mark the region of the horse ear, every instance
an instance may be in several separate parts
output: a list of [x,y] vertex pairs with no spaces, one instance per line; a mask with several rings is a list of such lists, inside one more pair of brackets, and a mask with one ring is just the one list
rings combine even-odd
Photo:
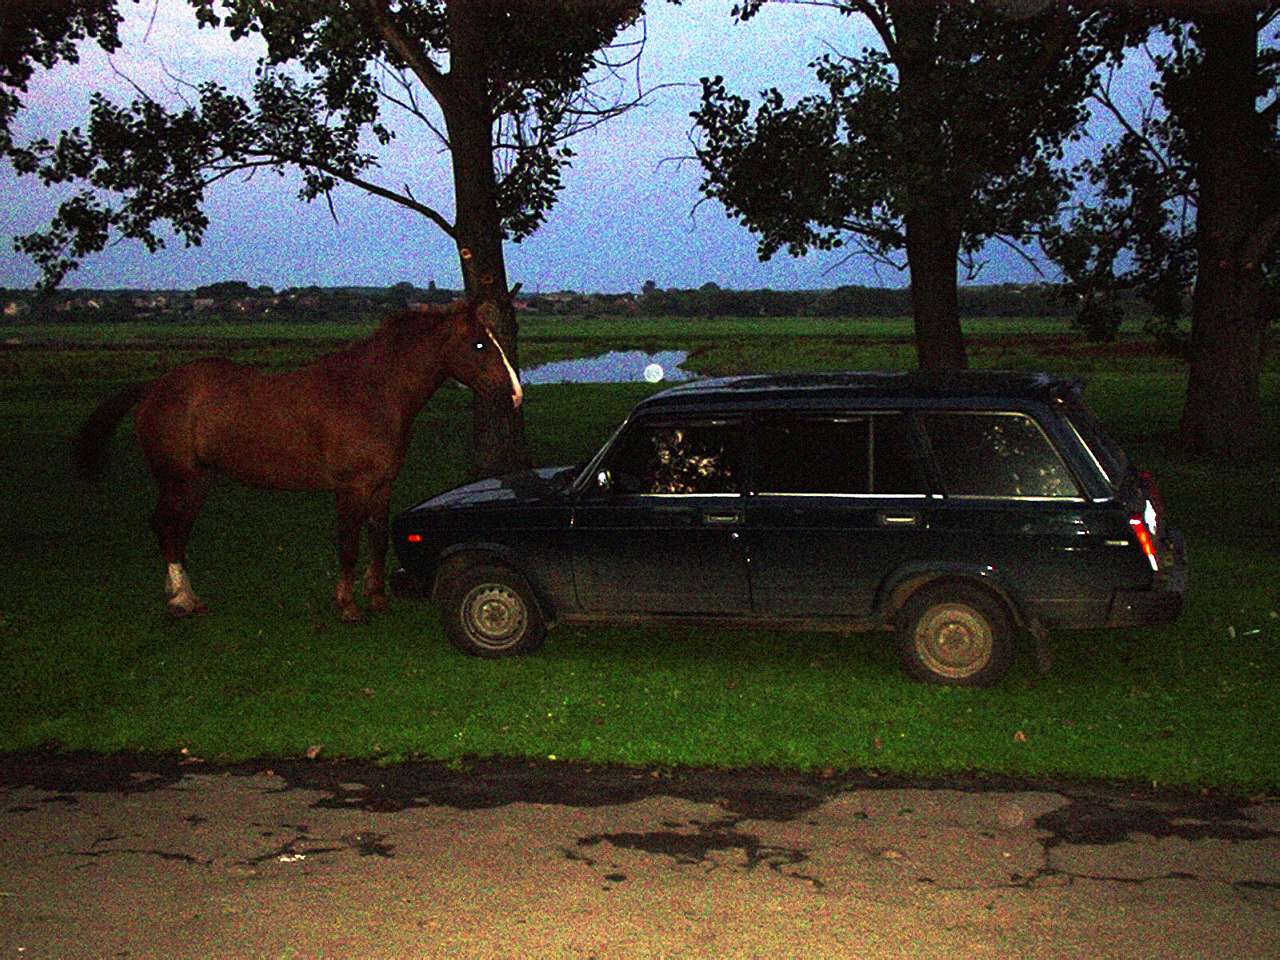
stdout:
[[508,298],[513,301],[514,301],[519,291],[522,287],[522,283],[518,282],[508,291]]

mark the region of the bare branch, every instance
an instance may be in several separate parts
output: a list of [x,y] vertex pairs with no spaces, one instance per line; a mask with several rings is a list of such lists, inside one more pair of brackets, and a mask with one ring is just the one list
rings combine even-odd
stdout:
[[384,198],[414,211],[428,218],[452,239],[457,239],[454,226],[439,212],[409,197],[357,176],[322,164],[308,163],[304,161],[294,161],[301,165],[305,164],[374,195]]
[[1091,95],[1091,99],[1105,108],[1122,127],[1129,134],[1141,144],[1144,150],[1160,167],[1163,173],[1171,176],[1175,175],[1175,171],[1168,159],[1146,135],[1136,128],[1110,95],[1110,75],[1106,84]]
[[159,6],[159,0],[155,0],[143,39],[143,44],[148,42],[157,17]]
[[[908,271],[909,265],[905,260],[896,260],[866,243],[861,238],[857,238],[853,249],[846,255],[822,271],[822,275],[826,276],[858,257],[865,257],[872,262],[874,270],[878,271],[879,267],[888,267],[900,273]],[[877,271],[877,280],[879,276]]]
[[152,103],[156,103],[155,99],[133,79],[117,67],[113,58],[108,57],[107,61],[114,76],[128,84],[142,100]]
[[238,172],[288,164],[305,169],[312,169],[404,207],[428,218],[451,238],[456,239],[455,227],[439,212],[415,199],[406,185],[405,193],[401,194],[344,170],[300,156],[282,154],[269,150],[259,150],[251,153],[252,159],[231,159],[215,158],[209,163],[210,168],[218,171],[215,176],[205,179],[205,184],[211,184]]
[[385,82],[378,82],[377,89],[379,96],[416,118],[438,138],[446,150],[450,148],[450,141],[446,134],[419,104],[414,84],[404,75],[402,71],[383,63],[383,74],[392,78],[396,84],[404,90],[403,98],[388,92]]
[[1032,257],[1020,244],[1016,243],[1010,238],[1000,234],[994,234],[993,237],[1011,250],[1024,260],[1025,263],[1030,266],[1037,276],[1046,280],[1046,276],[1040,267],[1039,263],[1036,258]]
[[385,0],[356,0],[369,15],[379,33],[389,45],[405,62],[441,106],[452,103],[454,91],[449,79],[397,26]]

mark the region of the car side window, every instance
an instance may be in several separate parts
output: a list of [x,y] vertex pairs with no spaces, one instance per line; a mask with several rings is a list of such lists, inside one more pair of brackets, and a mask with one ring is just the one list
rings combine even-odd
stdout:
[[912,439],[910,424],[902,414],[888,413],[825,417],[780,417],[763,420],[756,430],[758,459],[755,487],[761,493],[871,495],[913,495],[928,493],[926,474]]
[[609,466],[616,492],[630,494],[731,494],[741,492],[742,464],[740,430],[738,424],[723,422],[696,422],[683,424],[641,424],[628,431],[615,455],[611,456]]
[[1080,492],[1067,467],[1039,425],[1029,416],[1019,413],[936,412],[920,414],[947,496],[996,497],[1077,498]]

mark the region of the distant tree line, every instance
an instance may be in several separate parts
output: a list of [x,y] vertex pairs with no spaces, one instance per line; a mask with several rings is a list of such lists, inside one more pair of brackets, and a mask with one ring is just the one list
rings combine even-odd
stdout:
[[[404,281],[388,287],[291,287],[280,290],[235,279],[201,285],[190,291],[89,290],[61,291],[44,297],[30,290],[0,290],[0,311],[14,303],[8,318],[47,322],[93,319],[104,323],[149,317],[198,319],[215,316],[223,319],[301,321],[347,320],[417,305],[447,303],[464,295],[462,291],[440,288],[431,282],[425,289]],[[659,289],[650,281],[641,293],[584,293],[572,291],[529,295],[516,301],[520,312],[557,315],[636,315],[698,318],[807,316],[841,318],[911,316],[909,289],[846,285],[831,289],[791,291],[767,289],[735,290],[708,283],[696,288]],[[1077,308],[1066,289],[1053,284],[960,286],[958,296],[960,314],[965,317],[1075,317]],[[1133,293],[1118,295],[1127,311],[1142,313],[1147,306]]]
[[[912,315],[910,289],[844,285],[831,289],[796,291],[722,289],[713,283],[694,289],[648,289],[636,302],[636,311],[645,315],[690,317],[749,316],[901,317]],[[1078,307],[1060,286],[1049,284],[994,284],[989,285],[959,286],[957,299],[959,315],[965,317],[1075,317]],[[1122,296],[1120,300],[1130,311],[1145,312],[1135,295]]]
[[144,319],[178,322],[224,321],[349,322],[367,318],[372,322],[389,312],[426,304],[448,303],[463,296],[462,291],[437,288],[433,282],[425,289],[403,281],[389,287],[320,287],[315,285],[283,288],[278,292],[268,285],[252,285],[242,280],[226,280],[199,286],[191,290],[92,289],[45,291],[0,288],[0,322],[33,323],[84,322],[112,323]]

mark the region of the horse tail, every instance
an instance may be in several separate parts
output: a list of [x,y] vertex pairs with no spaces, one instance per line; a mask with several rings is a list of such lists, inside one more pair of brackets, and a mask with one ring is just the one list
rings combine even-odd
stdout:
[[99,474],[106,462],[109,442],[118,424],[142,396],[149,383],[144,382],[129,386],[105,400],[93,411],[75,436],[72,445],[72,462],[78,477],[89,478]]

